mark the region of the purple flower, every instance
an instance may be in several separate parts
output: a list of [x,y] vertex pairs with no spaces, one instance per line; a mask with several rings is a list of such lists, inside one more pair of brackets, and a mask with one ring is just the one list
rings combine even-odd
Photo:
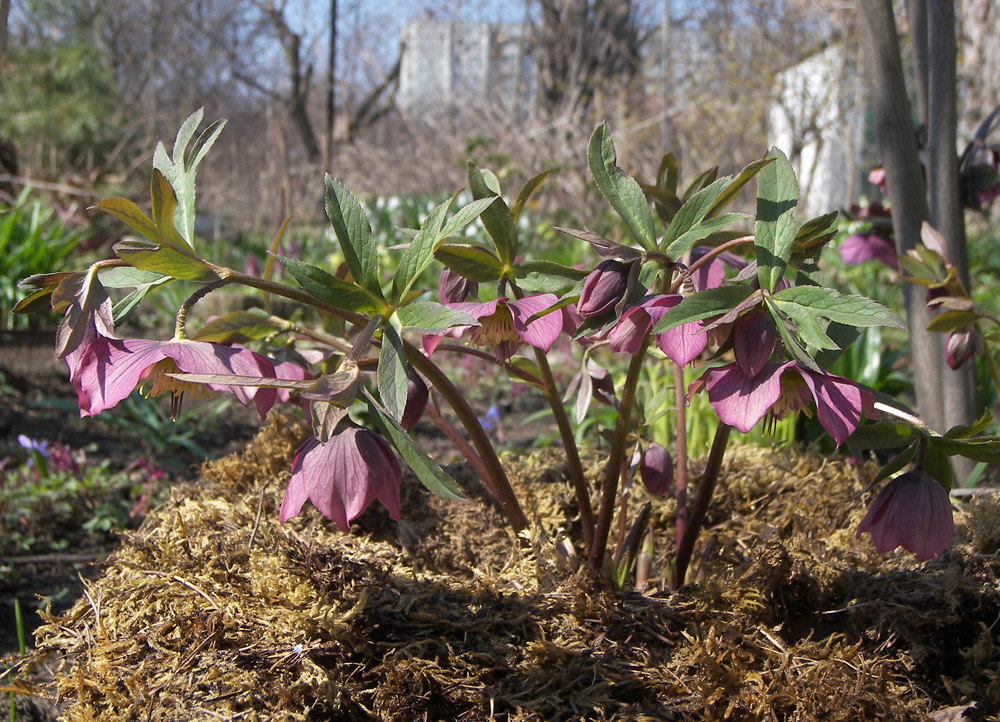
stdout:
[[673,482],[674,470],[671,455],[665,448],[653,442],[644,452],[639,467],[641,481],[649,493],[655,496],[662,496],[668,492]]
[[851,380],[810,369],[793,360],[782,364],[768,362],[754,377],[749,377],[738,364],[734,363],[710,369],[701,377],[712,407],[722,422],[746,433],[768,414],[780,419],[788,411],[798,411],[807,407],[811,398],[815,400],[818,418],[821,424],[839,446],[857,429],[863,410],[874,416],[873,401],[869,393],[863,391]]
[[[629,307],[609,333],[608,338],[612,351],[619,353],[635,353],[650,330],[669,310],[681,302],[682,295],[657,295],[645,297],[639,304]],[[683,366],[697,358],[707,345],[707,335],[700,332],[702,327],[699,322],[692,322],[656,335],[656,343],[659,349],[674,362]]]
[[[720,286],[725,278],[725,266],[742,270],[748,264],[745,260],[728,252],[721,252],[706,264],[699,267],[691,276],[692,282],[696,291],[700,291]],[[691,251],[691,261],[692,265],[708,253],[715,249],[710,246],[695,246]]]
[[274,388],[230,386],[218,384],[196,384],[172,378],[166,374],[180,373],[231,375],[275,378],[274,368],[265,358],[244,348],[188,340],[154,341],[139,339],[113,339],[99,336],[69,360],[71,377],[78,393],[81,416],[93,416],[116,405],[138,387],[151,397],[170,392],[172,416],[179,413],[182,397],[186,393],[198,399],[213,396],[210,390],[231,392],[245,407],[254,401],[262,420],[275,402],[276,394]]
[[35,453],[44,458],[49,458],[48,443],[45,439],[40,441],[31,438],[23,434],[19,434],[17,438],[19,445],[24,449],[30,453]]
[[874,259],[898,271],[899,264],[895,247],[893,241],[877,230],[870,230],[850,235],[842,242],[838,249],[842,261],[847,265],[855,265]]
[[628,282],[632,264],[612,259],[601,262],[586,278],[577,305],[578,313],[584,318],[602,315],[613,310],[618,303],[624,298],[628,290]]
[[430,355],[444,336],[458,337],[468,333],[471,342],[478,346],[492,346],[497,362],[508,361],[525,342],[547,353],[563,329],[564,321],[562,312],[553,312],[529,322],[533,315],[554,305],[559,299],[553,294],[539,294],[515,300],[503,298],[483,303],[477,302],[468,302],[445,304],[450,307],[465,312],[478,320],[480,325],[455,327],[440,335],[425,336],[423,342],[425,351]]
[[446,268],[439,275],[438,292],[440,302],[446,304],[464,302],[471,295],[475,295],[478,289],[478,283],[471,281],[450,269]]
[[738,317],[733,326],[733,347],[735,360],[747,377],[756,376],[769,360],[774,349],[778,332],[771,317],[760,305]]
[[886,553],[900,546],[914,554],[919,563],[939,555],[948,544],[954,534],[954,521],[948,492],[943,486],[922,470],[902,473],[886,485],[877,496],[857,529],[856,538],[868,531],[878,553]]
[[946,362],[951,369],[956,370],[976,354],[982,354],[985,350],[985,344],[982,334],[971,324],[963,328],[948,333],[945,346]]
[[886,176],[886,172],[883,166],[880,165],[875,167],[870,171],[868,179],[869,183],[878,187],[883,196],[887,195]]
[[422,417],[429,398],[429,390],[423,379],[412,367],[408,372],[407,385],[407,395],[403,413],[400,424],[404,429],[411,429]]
[[368,429],[353,427],[340,432],[323,444],[313,437],[300,447],[293,461],[291,478],[287,487],[279,513],[279,520],[283,524],[299,513],[307,499],[325,516],[333,521],[344,531],[348,531],[350,522],[358,516],[376,499],[382,502],[394,520],[399,521],[401,517],[399,490],[402,474],[401,468],[386,441]]

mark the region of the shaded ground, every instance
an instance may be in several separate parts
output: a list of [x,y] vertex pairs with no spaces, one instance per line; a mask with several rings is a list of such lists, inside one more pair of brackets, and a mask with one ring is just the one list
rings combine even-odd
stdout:
[[[403,521],[397,525],[377,505],[344,535],[311,510],[283,527],[276,520],[290,455],[304,432],[283,420],[268,427],[245,453],[205,466],[204,483],[176,489],[110,559],[104,576],[87,584],[86,595],[40,630],[38,664],[54,672],[55,684],[32,691],[71,700],[67,720],[854,720],[994,719],[1000,709],[1000,649],[992,641],[1000,615],[1000,504],[989,500],[959,513],[957,539],[941,557],[920,566],[904,555],[877,556],[867,539],[853,538],[865,504],[854,496],[871,472],[792,450],[732,449],[697,557],[696,582],[675,593],[657,578],[646,590],[617,592],[555,551],[560,530],[575,531],[570,489],[556,453],[508,456],[505,461],[536,525],[532,541],[523,548],[504,530],[498,509],[461,466],[450,469],[473,497],[463,504],[445,503],[427,494],[411,476],[404,479]],[[666,574],[672,502],[655,499],[652,519],[659,531],[653,573]],[[591,452],[585,460],[594,476],[602,459]]]

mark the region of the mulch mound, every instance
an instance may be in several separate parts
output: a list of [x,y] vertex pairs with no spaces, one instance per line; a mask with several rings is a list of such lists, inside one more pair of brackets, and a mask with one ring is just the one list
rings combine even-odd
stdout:
[[[18,681],[20,691],[62,699],[64,720],[921,720],[989,719],[1000,710],[1000,650],[993,638],[1000,615],[1000,504],[993,496],[959,512],[957,538],[943,556],[919,566],[907,555],[877,556],[867,538],[854,539],[868,496],[857,497],[873,471],[794,449],[731,448],[688,586],[675,593],[659,578],[643,590],[617,593],[567,555],[557,541],[574,534],[572,493],[555,452],[504,459],[535,520],[534,534],[520,543],[504,528],[501,513],[462,466],[449,468],[474,498],[462,504],[442,502],[409,477],[404,478],[403,521],[396,526],[380,508],[367,511],[351,534],[343,534],[312,509],[282,527],[276,520],[291,456],[307,430],[276,415],[244,452],[204,466],[203,483],[178,488],[117,551],[68,614],[45,617],[31,664],[51,667],[55,680],[45,688]],[[652,517],[662,549],[653,567],[666,577],[673,502],[655,499]],[[595,479],[602,460],[592,451],[585,459]],[[647,500],[637,488],[633,508]]]

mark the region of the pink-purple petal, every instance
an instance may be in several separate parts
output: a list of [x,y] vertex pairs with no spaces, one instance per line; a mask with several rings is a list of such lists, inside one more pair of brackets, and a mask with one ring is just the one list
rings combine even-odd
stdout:
[[744,433],[749,432],[771,409],[778,400],[781,393],[780,375],[789,364],[768,364],[753,378],[748,378],[738,366],[734,363],[708,370],[705,375],[705,387],[712,407],[722,422],[735,428]]
[[512,316],[515,330],[524,342],[543,351],[547,352],[555,342],[563,328],[563,318],[560,312],[551,312],[530,322],[527,321],[535,314],[551,307],[558,301],[558,297],[553,294],[539,294],[532,296],[528,296],[508,303]]
[[817,416],[822,426],[839,445],[854,433],[861,419],[862,405],[862,393],[854,382],[834,375],[818,373],[796,364],[795,369],[800,374],[810,390],[816,402]]

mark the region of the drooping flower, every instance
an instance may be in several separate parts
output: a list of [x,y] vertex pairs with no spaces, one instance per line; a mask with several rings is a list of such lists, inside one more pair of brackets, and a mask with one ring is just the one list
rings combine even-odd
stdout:
[[963,328],[950,332],[947,337],[945,347],[946,362],[951,369],[956,370],[966,363],[974,355],[983,353],[985,349],[985,343],[982,334],[971,324]]
[[422,417],[429,398],[429,390],[423,379],[412,367],[408,372],[406,401],[400,424],[405,429],[411,429]]
[[900,269],[894,241],[878,230],[869,230],[850,235],[841,243],[838,249],[841,259],[846,265],[856,265],[874,259],[893,269]]
[[342,431],[323,443],[312,437],[299,448],[293,461],[291,478],[287,487],[279,513],[279,520],[283,524],[299,513],[307,499],[325,516],[333,521],[344,531],[348,530],[350,522],[358,516],[376,499],[382,502],[394,520],[399,521],[401,517],[399,490],[402,474],[401,468],[386,441],[368,429],[353,427]]
[[587,318],[609,313],[624,297],[628,290],[628,281],[633,264],[627,263],[613,259],[608,259],[598,264],[586,278],[578,301],[576,305],[580,316]]
[[643,452],[639,467],[641,481],[649,493],[655,496],[662,496],[668,492],[673,482],[674,470],[671,455],[665,448],[657,444],[653,443]]
[[275,379],[274,367],[262,356],[242,347],[187,340],[155,341],[140,339],[113,339],[98,335],[70,364],[71,376],[78,393],[81,416],[93,416],[116,405],[138,387],[151,397],[170,392],[172,416],[178,414],[184,394],[197,398],[211,397],[214,390],[232,393],[245,407],[254,402],[262,420],[276,401],[275,388],[232,386],[221,384],[197,384],[173,378],[167,374],[181,373],[247,376]]
[[795,412],[807,408],[810,398],[815,400],[818,418],[821,424],[839,446],[857,429],[863,410],[870,415],[875,414],[870,393],[862,391],[853,381],[823,372],[817,372],[795,361],[783,363],[768,363],[754,376],[748,376],[739,364],[733,363],[708,370],[697,383],[703,382],[711,405],[722,422],[746,434],[768,414],[780,419],[789,411]]
[[[620,353],[635,353],[650,330],[671,308],[682,302],[682,295],[656,295],[646,297],[637,304],[626,309],[619,320],[609,333],[608,338],[612,351]],[[698,322],[692,322],[656,335],[655,341],[659,349],[674,362],[683,366],[697,358],[707,345],[707,335],[701,332],[702,325]]]
[[467,313],[478,320],[480,325],[455,327],[440,335],[424,336],[423,345],[429,355],[445,336],[457,337],[467,334],[474,345],[492,347],[497,360],[502,362],[511,358],[524,343],[546,352],[550,349],[563,329],[564,321],[562,312],[552,312],[529,322],[532,316],[553,306],[559,299],[553,294],[539,294],[515,300],[501,298],[486,302],[467,302],[446,304],[452,308]]
[[778,332],[770,315],[761,307],[757,306],[739,317],[733,325],[733,348],[735,360],[747,377],[754,377],[769,360],[774,350]]
[[868,531],[878,553],[886,553],[900,546],[914,554],[919,563],[939,555],[947,546],[954,533],[954,524],[948,491],[924,471],[917,470],[901,474],[884,486],[872,504],[857,530],[856,537]]

